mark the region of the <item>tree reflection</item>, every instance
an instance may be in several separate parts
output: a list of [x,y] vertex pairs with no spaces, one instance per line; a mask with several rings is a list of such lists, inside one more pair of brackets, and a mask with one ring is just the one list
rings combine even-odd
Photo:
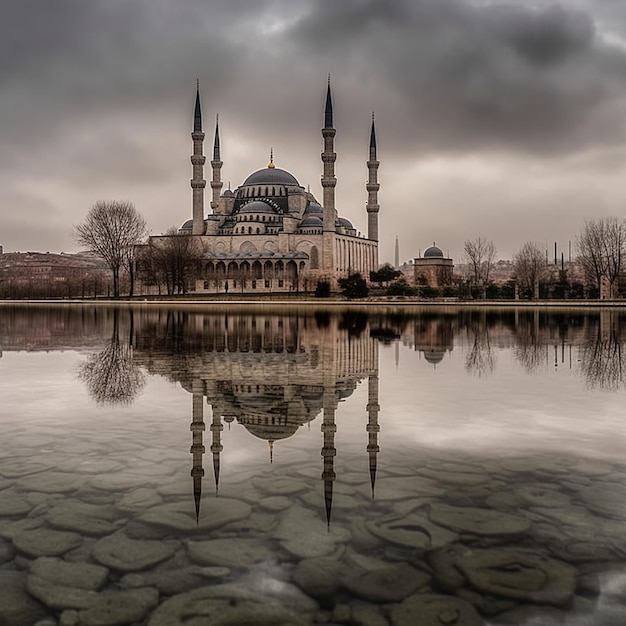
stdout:
[[528,372],[532,372],[541,365],[546,363],[546,354],[544,345],[540,341],[540,323],[538,310],[530,313],[525,312],[516,314],[517,322],[515,327],[516,337],[516,344],[514,350],[515,356],[520,363]]
[[612,312],[601,312],[600,321],[595,330],[594,336],[589,337],[582,346],[581,353],[581,370],[590,388],[597,388],[608,391],[616,391],[623,387],[626,381],[626,376],[622,359],[622,349],[621,330],[616,318]]
[[133,348],[132,344],[133,328],[133,312],[130,313],[129,343],[120,340],[119,319],[119,309],[113,312],[113,328],[110,343],[101,352],[90,355],[85,362],[79,365],[78,378],[86,384],[89,393],[99,405],[130,405],[146,384],[145,374],[133,363]]
[[466,371],[477,375],[480,377],[489,375],[493,373],[496,365],[496,358],[491,345],[489,330],[485,316],[474,323],[470,323],[467,328],[468,335],[470,336],[471,347],[466,358],[465,365]]

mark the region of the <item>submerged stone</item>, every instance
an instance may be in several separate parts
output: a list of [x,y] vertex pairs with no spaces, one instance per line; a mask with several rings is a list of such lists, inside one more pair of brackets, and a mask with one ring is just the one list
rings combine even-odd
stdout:
[[218,539],[203,541],[188,541],[187,550],[190,560],[203,565],[219,565],[229,567],[249,567],[255,563],[263,561],[268,561],[276,558],[276,551],[272,549],[261,539],[241,537],[237,538]]
[[95,536],[100,536],[112,533],[116,530],[116,526],[111,522],[115,517],[113,513],[109,507],[95,505],[78,502],[65,502],[56,505],[48,512],[47,519],[51,526],[65,530],[72,530],[80,533],[84,535]]
[[213,626],[304,626],[311,623],[312,618],[302,613],[297,613],[283,607],[278,601],[248,590],[242,585],[227,584],[205,587],[175,596],[166,601],[153,612],[148,622],[148,626],[189,626],[193,624],[209,624]]
[[472,605],[458,598],[432,594],[414,594],[401,603],[392,607],[390,611],[392,626],[484,626],[485,622],[480,617]]
[[466,532],[478,535],[500,537],[516,536],[528,532],[531,527],[529,520],[523,517],[488,509],[482,509],[470,507],[456,507],[440,503],[431,504],[429,518],[436,523],[459,532]]
[[429,583],[431,576],[405,563],[390,564],[375,570],[356,571],[351,568],[345,568],[341,577],[343,586],[357,596],[365,600],[384,603],[391,602],[400,602],[408,596]]
[[108,569],[95,564],[79,562],[68,562],[61,559],[50,557],[42,557],[35,560],[31,565],[29,571],[30,575],[39,577],[67,587],[75,587],[90,590],[96,590],[101,588],[106,581],[108,574]]
[[0,571],[0,623],[4,626],[30,626],[47,613],[42,605],[27,593],[25,586],[26,582],[26,573],[13,571]]
[[12,540],[14,545],[19,551],[32,557],[51,556],[56,556],[61,555],[81,545],[82,539],[78,534],[71,532],[60,531],[43,528],[39,528],[32,530],[25,530],[16,534]]
[[174,553],[175,549],[173,545],[161,541],[128,539],[122,532],[99,539],[93,547],[92,554],[95,560],[110,568],[126,572],[143,570],[171,557]]
[[299,506],[294,506],[283,514],[275,534],[275,538],[280,540],[282,547],[297,558],[310,558],[320,556],[326,556],[334,552],[338,544],[343,544],[349,540],[350,534],[345,529],[334,524],[329,525],[312,511]]
[[419,513],[413,513],[408,515],[388,517],[378,520],[367,522],[366,526],[369,532],[389,542],[420,550],[434,550],[457,541],[459,537],[456,533],[436,525]]
[[252,510],[250,505],[240,500],[221,498],[206,498],[202,503],[199,520],[197,522],[193,505],[183,507],[180,503],[169,503],[153,507],[140,516],[140,521],[181,531],[211,530],[241,519],[248,517]]
[[78,610],[78,626],[124,626],[128,624],[139,622],[144,619],[151,609],[158,605],[158,590],[150,588],[142,588],[125,591],[118,591],[98,593],[91,605],[82,610]]
[[559,606],[564,606],[572,599],[576,586],[577,570],[570,565],[544,556],[521,550],[503,549],[469,550],[455,559],[455,564],[467,577],[473,586],[486,593],[509,598]]
[[0,492],[0,517],[10,517],[25,516],[34,508],[32,504],[22,497],[13,493],[7,492]]
[[606,517],[626,520],[626,487],[619,485],[610,485],[604,484],[583,489],[579,492],[579,496],[588,509],[597,514]]

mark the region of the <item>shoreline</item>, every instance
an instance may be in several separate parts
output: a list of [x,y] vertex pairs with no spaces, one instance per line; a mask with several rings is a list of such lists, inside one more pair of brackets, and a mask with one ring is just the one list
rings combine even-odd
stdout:
[[376,307],[385,308],[470,309],[508,309],[512,308],[551,309],[597,309],[601,308],[620,309],[626,308],[626,301],[574,300],[538,300],[534,301],[520,300],[479,300],[434,299],[422,300],[397,297],[387,298],[342,299],[328,298],[310,298],[304,299],[288,298],[263,298],[251,299],[226,297],[213,299],[189,297],[168,297],[160,298],[136,296],[132,298],[108,299],[92,298],[28,300],[0,300],[0,308],[7,305],[14,306],[91,306],[95,305],[112,306],[150,307],[156,306],[215,307],[231,306],[252,307],[311,308],[365,308]]

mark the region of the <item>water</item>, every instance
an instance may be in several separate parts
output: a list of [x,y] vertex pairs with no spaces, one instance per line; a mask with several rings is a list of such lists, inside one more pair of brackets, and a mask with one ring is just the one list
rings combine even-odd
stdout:
[[188,306],[6,306],[0,308],[0,624],[348,624],[381,625],[480,624],[605,625],[626,623],[626,423],[623,410],[626,370],[622,361],[626,316],[617,309],[583,310],[408,308],[299,308]]

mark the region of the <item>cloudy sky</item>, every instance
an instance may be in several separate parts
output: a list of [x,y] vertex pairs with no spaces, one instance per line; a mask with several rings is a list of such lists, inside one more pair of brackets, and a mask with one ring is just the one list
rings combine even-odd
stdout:
[[196,77],[200,79],[207,146],[216,114],[220,116],[224,181],[236,188],[250,172],[266,166],[271,145],[277,166],[289,170],[321,200],[321,129],[327,74],[331,74],[335,109],[338,211],[366,232],[366,158],[371,111],[376,112],[379,153],[381,260],[393,260],[394,239],[398,234],[402,260],[413,257],[434,241],[458,261],[466,238],[492,238],[501,258],[508,258],[528,239],[567,252],[568,240],[574,240],[585,218],[626,214],[626,4],[621,0],[566,0],[562,4],[537,0],[6,0],[0,6],[0,242],[6,251],[73,251],[72,228],[97,199],[129,199],[145,217],[153,234],[191,218],[191,128]]

